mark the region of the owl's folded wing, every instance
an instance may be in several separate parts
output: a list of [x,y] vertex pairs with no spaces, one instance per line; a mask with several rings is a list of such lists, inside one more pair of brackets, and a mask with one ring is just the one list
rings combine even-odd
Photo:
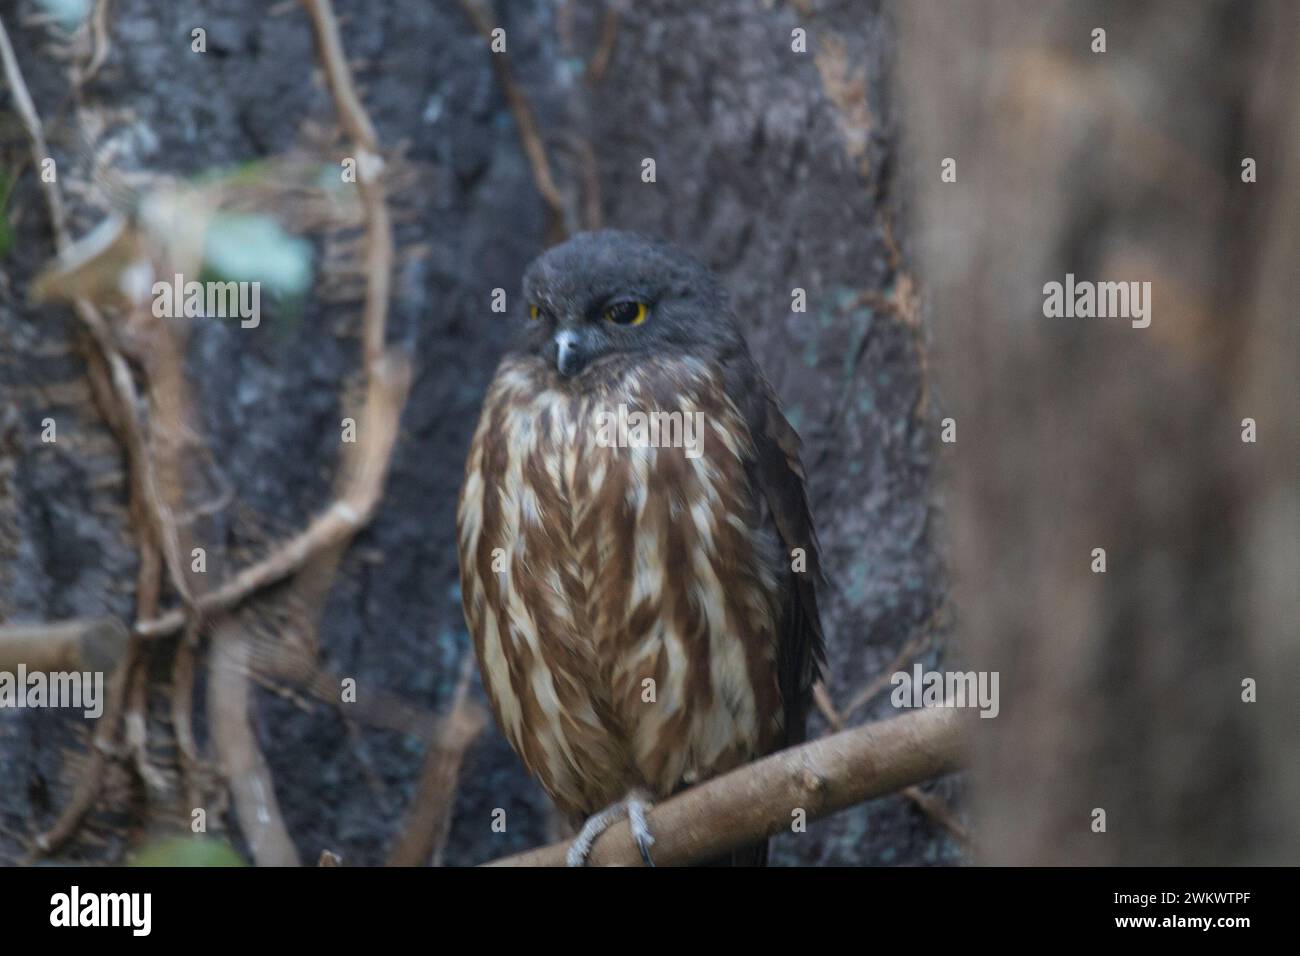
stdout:
[[[824,639],[817,602],[817,589],[824,581],[820,559],[820,548],[808,502],[804,470],[800,458],[800,438],[783,414],[771,385],[752,367],[732,370],[735,377],[728,391],[738,399],[750,430],[755,455],[749,469],[752,482],[783,547],[785,596],[778,652],[779,681],[784,705],[786,746],[804,740],[806,716],[812,697],[812,688],[825,661]],[[803,561],[797,561],[796,549],[801,549]]]

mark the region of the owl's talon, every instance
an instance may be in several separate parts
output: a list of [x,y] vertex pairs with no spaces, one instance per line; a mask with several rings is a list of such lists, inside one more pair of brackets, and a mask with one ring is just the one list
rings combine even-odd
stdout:
[[638,795],[630,795],[625,799],[607,807],[588,819],[566,853],[566,864],[571,867],[579,867],[587,865],[595,840],[618,819],[626,816],[640,855],[646,866],[655,866],[650,854],[650,848],[655,841],[647,822],[646,813],[652,803]]
[[630,829],[639,851],[643,862],[648,868],[655,866],[650,854],[650,848],[655,842],[646,819],[646,812],[650,804],[644,801],[635,798],[627,800],[627,809]]

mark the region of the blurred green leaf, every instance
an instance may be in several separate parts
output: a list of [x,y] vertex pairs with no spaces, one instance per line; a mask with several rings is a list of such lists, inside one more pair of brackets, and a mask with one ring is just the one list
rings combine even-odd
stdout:
[[336,195],[345,192],[345,185],[340,174],[341,167],[337,164],[324,163],[318,166],[312,181],[316,187],[327,193]]
[[145,847],[130,861],[130,865],[141,867],[238,867],[246,865],[244,861],[227,843],[204,837],[177,837],[163,839]]
[[274,218],[253,214],[218,213],[213,219],[206,234],[204,249],[204,272],[222,280],[260,282],[267,292],[285,298],[295,298],[305,293],[311,282],[311,243],[286,232]]
[[265,158],[257,158],[240,162],[233,166],[210,169],[195,176],[192,181],[195,186],[202,187],[217,185],[254,185],[267,180],[275,171],[276,165],[272,160]]
[[91,0],[38,0],[39,4],[52,19],[61,27],[69,32],[74,31],[88,17],[91,7]]

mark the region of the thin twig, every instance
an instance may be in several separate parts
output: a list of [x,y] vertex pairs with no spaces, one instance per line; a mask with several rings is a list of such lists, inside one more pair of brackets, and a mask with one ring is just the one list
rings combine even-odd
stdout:
[[0,58],[3,58],[4,72],[16,107],[31,140],[33,163],[46,198],[57,248],[61,253],[69,245],[66,224],[66,212],[57,182],[40,175],[42,161],[50,156],[39,115],[24,79],[2,18],[0,18]]
[[600,230],[603,224],[601,193],[598,158],[589,140],[582,136],[575,134],[572,138],[582,172],[582,198],[584,225],[587,230]]
[[129,687],[129,680],[139,646],[138,642],[128,643],[127,656],[114,672],[108,683],[107,699],[91,741],[88,764],[83,770],[74,788],[73,793],[54,824],[47,830],[34,838],[29,863],[55,852],[67,843],[80,827],[82,821],[98,799],[109,758],[115,755],[116,741]]
[[969,832],[950,809],[945,801],[934,795],[925,793],[919,786],[909,786],[901,792],[926,815],[944,827],[955,839],[964,844],[969,844],[970,840]]
[[391,851],[388,861],[389,866],[418,866],[430,862],[439,866],[448,834],[460,767],[470,745],[486,724],[487,718],[483,708],[469,699],[468,692],[472,670],[472,655],[466,654],[450,710],[439,739],[430,745],[407,823]]
[[844,729],[846,725],[844,719],[835,707],[824,682],[818,679],[813,686],[813,700],[826,721],[831,730],[837,732]]
[[[139,644],[130,674],[126,708],[123,719],[123,732],[136,769],[149,794],[159,794],[166,790],[165,778],[151,765],[148,755],[147,712],[147,696],[149,648]],[[137,575],[137,609],[139,613],[149,614],[156,613],[158,607],[162,570],[160,556],[144,525],[138,523],[140,530],[140,564]],[[138,501],[133,501],[133,511],[138,513],[144,505]]]
[[200,758],[193,728],[193,701],[197,646],[202,624],[200,618],[193,618],[187,626],[185,635],[178,643],[172,665],[171,719],[178,752],[178,760],[183,790],[191,807],[198,807],[202,803],[198,772]]
[[299,862],[297,852],[280,812],[270,769],[262,752],[249,717],[253,703],[248,671],[249,639],[238,623],[226,618],[214,630],[209,656],[208,718],[220,769],[229,786],[242,832],[247,840],[255,862],[261,866],[296,866]]
[[618,36],[622,0],[612,0],[606,8],[602,21],[597,47],[588,65],[585,78],[586,83],[590,86],[597,86],[603,78],[613,54]]
[[332,707],[342,716],[370,726],[412,736],[432,745],[443,735],[443,720],[433,713],[381,688],[372,688],[352,701],[343,702],[341,693],[342,681],[339,676],[324,669],[299,643],[281,640],[274,642],[257,642],[252,647],[251,667],[255,674],[279,682],[291,682],[306,690],[317,700]]
[[365,220],[365,262],[367,286],[363,320],[363,332],[366,367],[372,375],[383,354],[394,248],[390,218],[385,201],[381,175],[380,149],[374,127],[358,95],[338,30],[338,23],[329,0],[302,0],[316,33],[319,54],[340,121],[357,148],[357,179]]
[[87,65],[79,70],[74,78],[74,85],[78,87],[83,86],[96,76],[107,59],[111,46],[108,30],[108,10],[109,0],[96,0],[95,8],[90,19],[90,26],[92,41],[92,55]]
[[847,721],[862,707],[869,703],[891,683],[893,675],[923,652],[931,640],[931,631],[928,622],[919,632],[911,637],[903,646],[895,657],[865,686],[854,696],[842,711],[843,717]]
[[[491,66],[504,93],[518,129],[522,146],[531,168],[535,185],[552,217],[552,228],[561,239],[570,232],[564,198],[554,179],[535,113],[530,101],[516,79],[508,54],[503,51],[490,53]],[[498,27],[492,17],[477,0],[458,0],[459,5],[481,35],[491,43],[492,32]]]

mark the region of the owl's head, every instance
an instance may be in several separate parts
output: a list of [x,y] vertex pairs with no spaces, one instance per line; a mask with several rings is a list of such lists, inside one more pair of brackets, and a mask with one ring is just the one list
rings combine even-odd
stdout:
[[702,357],[737,347],[741,337],[728,309],[726,293],[710,271],[684,251],[668,243],[629,232],[604,230],[578,234],[535,259],[524,275],[523,289],[527,319],[527,349],[551,364],[562,378],[575,379],[607,357],[688,353]]

